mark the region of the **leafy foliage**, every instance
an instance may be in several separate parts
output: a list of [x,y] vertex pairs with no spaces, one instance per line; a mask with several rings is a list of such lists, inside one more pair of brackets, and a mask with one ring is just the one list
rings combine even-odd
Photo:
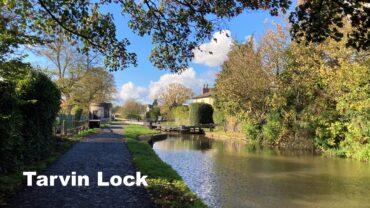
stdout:
[[150,120],[151,121],[155,121],[157,120],[159,116],[161,116],[160,108],[158,107],[153,107],[151,110],[146,113],[146,118]]
[[2,125],[0,129],[2,137],[1,142],[1,173],[12,171],[23,164],[24,162],[37,161],[49,154],[55,143],[52,133],[53,124],[60,107],[60,100],[61,96],[59,90],[53,82],[44,74],[35,70],[31,70],[27,72],[26,76],[19,80],[7,81],[1,81],[1,85],[0,89],[1,95],[0,105],[1,105],[0,117]]
[[214,108],[213,116],[213,120],[215,124],[221,124],[225,122],[225,116],[223,111],[217,108]]
[[15,91],[15,87],[13,83],[8,82],[0,81],[0,133],[1,137],[0,144],[0,173],[8,172],[10,170],[14,169],[22,160],[24,148],[22,144],[24,141],[19,130],[22,126],[22,118],[19,107],[19,102],[16,95]]
[[[366,50],[370,49],[370,39],[369,41],[370,32],[369,28],[370,22],[370,16],[369,18],[370,9],[369,5],[364,1],[353,0],[345,1],[340,0],[336,1],[330,0],[331,1],[311,0],[309,1],[304,1],[304,3],[298,6],[295,11],[291,13],[290,20],[293,24],[291,32],[296,39],[300,39],[303,37],[310,42],[323,42],[330,37],[335,40],[339,41],[343,39],[344,35],[346,35],[347,46],[352,46],[353,48]],[[342,29],[345,24],[345,19],[349,19],[349,21],[353,30],[348,32],[343,31]]]
[[87,111],[89,104],[93,102],[97,103],[102,102],[106,102],[111,100],[114,92],[116,92],[113,75],[109,73],[109,72],[102,68],[92,68],[85,73],[73,86],[70,93],[71,104],[78,106],[86,111]]
[[265,126],[264,124],[262,130],[262,134],[263,138],[269,140],[269,141],[273,141],[277,139],[279,137],[281,129],[280,119],[277,114],[272,114],[267,117],[267,120]]
[[20,107],[21,114],[25,120],[21,131],[26,143],[24,144],[26,147],[26,159],[36,160],[40,159],[46,155],[50,150],[49,148],[53,145],[52,134],[52,127],[60,108],[60,103],[61,95],[59,90],[55,84],[45,74],[31,70],[24,79],[20,80],[17,84],[17,94],[22,103]]
[[[70,41],[79,41],[83,43],[82,51],[86,52],[91,48],[102,54],[106,57],[105,62],[106,66],[112,70],[116,70],[126,67],[131,64],[136,64],[136,55],[127,51],[127,47],[129,43],[128,39],[118,40],[116,37],[116,28],[113,22],[113,17],[110,13],[106,14],[102,14],[98,9],[101,4],[88,1],[53,1],[35,0],[21,1],[9,0],[0,3],[2,34],[7,44],[3,47],[8,47],[8,53],[10,46],[17,46],[20,44],[26,44],[45,43],[50,41],[56,39],[58,34],[64,34]],[[18,37],[13,40],[12,37]]]
[[[222,70],[216,81],[215,95],[217,107],[224,110],[226,116],[236,117],[243,125],[246,135],[250,139],[277,145],[295,145],[305,148],[314,147],[319,150],[333,154],[364,160],[370,160],[368,153],[370,133],[369,127],[370,117],[370,87],[368,51],[359,51],[346,47],[346,38],[339,42],[330,39],[319,44],[288,42],[283,27],[278,26],[275,31],[268,31],[258,44],[258,48],[246,50],[245,48],[254,48],[248,43],[236,45],[229,54],[229,58],[222,66]],[[340,31],[345,32],[350,32],[354,30],[349,24]],[[242,79],[246,75],[252,80]]]
[[128,100],[126,100],[119,110],[119,112],[122,116],[123,118],[132,119],[142,119],[143,116],[145,111],[144,106],[140,102],[130,99]]
[[262,67],[262,59],[259,51],[255,49],[253,38],[245,44],[234,44],[231,51],[228,55],[228,60],[223,63],[221,72],[218,75],[216,82],[214,91],[216,95],[216,104],[219,108],[224,110],[228,115],[232,115],[241,118],[252,113],[257,117],[261,116],[265,113],[267,104],[265,97],[269,94],[271,80],[268,73],[266,73]]
[[187,106],[176,106],[171,109],[171,116],[174,120],[176,125],[188,125],[189,123],[189,107]]
[[[248,10],[267,10],[274,16],[286,12],[291,4],[289,0],[262,1],[240,0],[212,1],[193,1],[187,0],[165,1],[156,1],[148,0],[140,1],[124,0],[118,1],[107,0],[95,1],[77,0],[73,1],[65,0],[56,1],[36,0],[28,0],[22,1],[8,0],[0,2],[0,27],[1,35],[0,54],[11,54],[18,46],[29,44],[33,45],[44,44],[56,39],[59,34],[63,34],[72,43],[82,43],[79,49],[87,54],[91,49],[105,56],[104,64],[110,69],[114,71],[125,68],[132,64],[137,65],[136,54],[128,51],[129,40],[125,38],[118,40],[116,36],[116,27],[111,13],[103,11],[107,4],[122,6],[122,14],[129,18],[129,27],[140,36],[151,35],[154,46],[150,59],[158,69],[169,69],[173,72],[180,72],[186,69],[193,56],[193,51],[205,40],[209,39],[215,31],[220,31],[226,21],[239,15]],[[348,44],[356,48],[369,49],[369,19],[368,14],[370,9],[364,1],[321,1],[317,0],[304,3],[290,16],[293,24],[292,35],[297,38],[304,36],[310,41],[317,41],[321,42],[330,36],[339,40],[343,35],[338,28],[343,27],[343,20],[349,15],[354,31],[348,34]]]
[[158,102],[161,107],[162,107],[164,112],[169,112],[171,108],[180,105],[182,105],[185,101],[194,96],[194,94],[192,90],[179,83],[171,83],[164,87],[163,91],[162,91],[157,95],[158,97]]

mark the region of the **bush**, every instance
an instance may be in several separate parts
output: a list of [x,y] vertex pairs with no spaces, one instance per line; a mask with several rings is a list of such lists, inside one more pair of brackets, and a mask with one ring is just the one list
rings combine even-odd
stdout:
[[25,148],[25,160],[38,160],[44,157],[51,150],[53,142],[52,135],[53,124],[55,121],[57,114],[60,109],[60,105],[61,93],[55,84],[43,73],[32,70],[23,78],[17,82],[17,94],[20,101],[20,111],[24,121],[21,131],[25,143],[23,144]]
[[133,113],[126,113],[124,116],[124,118],[128,119],[137,120],[141,120],[142,118],[139,114]]
[[280,117],[276,114],[271,114],[267,117],[267,121],[265,125],[263,125],[262,130],[262,134],[264,139],[266,139],[270,141],[275,141],[279,136],[281,130]]
[[13,169],[18,165],[20,165],[23,154],[23,150],[22,145],[23,141],[19,130],[21,129],[22,123],[22,119],[18,105],[19,103],[16,97],[15,90],[15,84],[8,82],[0,81],[0,133],[1,137],[0,142],[0,173],[5,173]]
[[223,111],[216,108],[215,109],[213,113],[213,120],[215,123],[216,124],[223,124],[225,121],[224,113]]
[[160,111],[161,110],[157,107],[152,108],[150,111],[149,110],[146,114],[146,119],[150,121],[156,121],[161,114]]
[[213,108],[210,104],[202,103],[191,103],[189,106],[189,116],[190,124],[194,125],[201,124],[206,124],[213,123]]
[[186,106],[176,106],[171,109],[171,115],[177,125],[185,125],[189,124],[189,108]]
[[0,132],[1,136],[0,145],[0,173],[6,173],[12,171],[26,163],[39,160],[46,156],[53,147],[54,142],[52,132],[53,125],[60,107],[60,101],[61,97],[59,89],[56,86],[45,74],[32,70],[30,70],[25,76],[19,80],[5,81],[0,81]]
[[252,140],[259,140],[260,138],[260,127],[257,123],[252,121],[253,120],[247,120],[243,122],[243,129],[246,135],[246,138]]

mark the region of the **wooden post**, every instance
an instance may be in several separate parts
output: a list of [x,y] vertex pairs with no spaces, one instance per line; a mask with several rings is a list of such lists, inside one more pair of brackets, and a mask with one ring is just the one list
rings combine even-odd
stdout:
[[63,136],[65,133],[65,120],[63,120],[61,126],[61,135]]
[[75,128],[76,126],[74,121],[74,117],[72,115],[71,120],[72,124],[72,128]]

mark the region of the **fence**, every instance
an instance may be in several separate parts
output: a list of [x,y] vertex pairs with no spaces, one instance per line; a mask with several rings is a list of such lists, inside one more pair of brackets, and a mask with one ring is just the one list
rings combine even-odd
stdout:
[[62,114],[58,116],[54,125],[54,135],[59,136],[64,136],[76,134],[83,130],[88,129],[88,125],[89,121],[87,118],[82,117],[82,119],[80,120],[76,120],[73,115],[68,115]]

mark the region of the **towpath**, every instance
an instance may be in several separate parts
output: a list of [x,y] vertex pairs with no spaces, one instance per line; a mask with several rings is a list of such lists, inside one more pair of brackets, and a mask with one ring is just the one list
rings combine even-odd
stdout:
[[90,180],[90,185],[87,187],[67,186],[63,187],[60,183],[56,183],[54,187],[36,187],[38,186],[26,187],[24,190],[14,197],[10,204],[10,207],[33,207],[37,208],[50,207],[90,207],[151,207],[150,199],[144,187],[138,187],[134,186],[130,187],[123,186],[113,187],[101,187],[97,186],[97,171],[103,172],[106,182],[112,175],[118,175],[122,176],[129,175],[135,175],[136,171],[132,163],[129,151],[123,140],[123,130],[122,125],[116,124],[98,134],[91,135],[86,139],[76,144],[63,155],[59,160],[53,163],[45,172],[37,174],[48,175],[70,175],[73,170],[79,175],[88,175]]

